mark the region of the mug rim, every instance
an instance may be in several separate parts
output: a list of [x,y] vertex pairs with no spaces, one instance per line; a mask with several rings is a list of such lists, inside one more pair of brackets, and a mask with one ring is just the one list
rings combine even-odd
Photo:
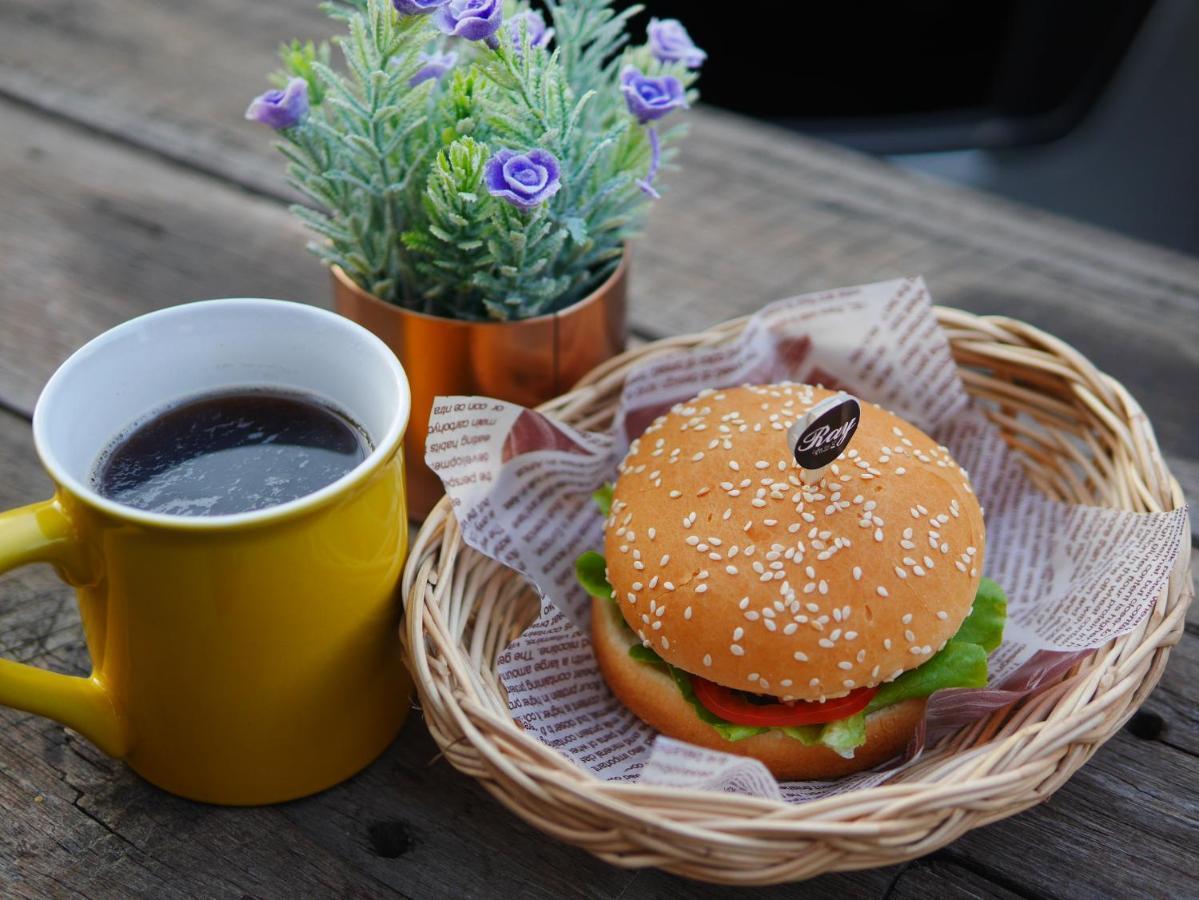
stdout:
[[[385,343],[366,328],[337,313],[301,302],[266,298],[235,297],[193,301],[158,309],[127,320],[99,334],[74,351],[55,371],[42,389],[35,406],[32,422],[35,448],[41,463],[57,486],[89,505],[116,518],[154,527],[196,531],[215,531],[270,524],[302,515],[345,493],[367,478],[397,450],[404,436],[411,414],[411,392],[406,374],[397,357]],[[350,471],[316,491],[280,504],[246,512],[208,516],[192,516],[151,512],[110,500],[68,472],[55,453],[47,434],[47,410],[57,401],[67,372],[123,335],[151,319],[164,319],[224,308],[281,308],[323,320],[349,332],[372,347],[394,380],[399,400],[385,431],[370,454]]]

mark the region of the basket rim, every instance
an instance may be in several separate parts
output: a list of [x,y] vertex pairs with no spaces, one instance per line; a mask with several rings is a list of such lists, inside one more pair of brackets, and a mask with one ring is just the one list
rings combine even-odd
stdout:
[[[469,676],[444,689],[432,669],[470,671],[468,660],[429,659],[425,627],[443,628],[437,604],[425,603],[425,589],[431,586],[434,600],[452,579],[443,579],[462,552],[476,553],[464,544],[448,496],[437,503],[414,541],[404,575],[404,640],[426,721],[452,765],[477,778],[502,804],[539,828],[621,866],[655,865],[679,874],[732,883],[771,883],[837,870],[898,862],[942,847],[965,831],[1035,805],[1058,788],[1123,724],[1157,682],[1193,594],[1189,578],[1190,539],[1187,531],[1167,584],[1149,616],[1136,628],[1083,657],[1057,681],[1028,698],[1031,706],[1072,702],[1073,710],[1052,720],[1019,722],[1011,733],[991,733],[976,744],[966,744],[972,732],[985,733],[1011,709],[999,711],[932,746],[910,772],[953,760],[962,770],[949,782],[924,781],[917,775],[800,804],[745,795],[603,780],[526,734],[510,717],[478,702]],[[1035,380],[1046,375],[1061,384],[1056,397],[1033,391],[1051,411],[1054,403],[1083,405],[1113,440],[1136,449],[1137,456],[1127,461],[1136,483],[1106,506],[1168,510],[1186,507],[1182,491],[1166,465],[1147,417],[1131,393],[1065,341],[1018,319],[934,306],[937,321],[964,353],[1028,368]],[[742,329],[751,316],[743,316],[691,334],[668,337],[629,350],[594,369],[569,392],[536,407],[550,416],[565,415],[597,390],[622,382],[630,366],[675,350],[727,341]],[[746,867],[681,860],[660,848],[664,836],[695,844],[720,844],[721,854],[738,844],[745,853],[772,855],[772,865]],[[602,841],[583,829],[566,829],[559,820],[578,806],[610,817],[609,828],[631,827],[641,840],[634,851],[619,846],[628,833]],[[496,781],[496,772],[544,804],[533,814]],[[1023,789],[1002,810],[974,809],[972,799]],[[831,840],[830,857],[804,863],[797,843]],[[487,741],[467,712],[495,728],[503,743]],[[990,762],[1014,754],[1019,764],[993,772],[982,772]],[[1036,765],[1050,751],[1062,757],[1046,776]],[[451,741],[441,730],[442,715],[459,727],[462,736]],[[651,799],[661,815],[648,823],[642,811]],[[889,848],[880,841],[915,835],[919,838]],[[1108,708],[1124,702],[1115,718],[1103,718]],[[858,843],[874,840],[873,849],[865,853]]]

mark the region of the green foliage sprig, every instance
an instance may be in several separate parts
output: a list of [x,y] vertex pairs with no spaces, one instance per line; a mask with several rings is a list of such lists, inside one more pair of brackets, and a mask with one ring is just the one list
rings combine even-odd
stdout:
[[[504,24],[483,42],[444,35],[449,6],[430,15],[404,14],[386,0],[345,0],[322,6],[346,31],[332,40],[342,59],[334,69],[329,45],[294,42],[281,46],[282,70],[272,77],[278,88],[255,100],[246,115],[277,128],[290,182],[306,201],[292,210],[317,236],[309,246],[326,264],[340,266],[360,287],[385,300],[427,313],[462,319],[518,319],[554,311],[581,299],[613,270],[628,240],[641,229],[651,196],[638,183],[657,167],[647,125],[622,87],[621,72],[630,64],[651,78],[669,77],[690,90],[697,74],[681,63],[657,58],[649,46],[630,48],[626,25],[638,7],[616,12],[610,0],[548,0],[546,7],[554,39],[550,47],[540,12],[531,20],[524,0],[504,5]],[[675,127],[660,133],[664,160],[682,131]],[[527,198],[519,181],[511,193],[502,178],[530,178]],[[516,156],[505,168],[498,162]]]

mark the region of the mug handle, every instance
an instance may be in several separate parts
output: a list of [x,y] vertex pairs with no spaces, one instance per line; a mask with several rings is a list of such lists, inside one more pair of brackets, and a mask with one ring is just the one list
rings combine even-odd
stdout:
[[[79,732],[107,754],[120,758],[128,753],[130,743],[126,726],[107,687],[95,673],[87,677],[70,676],[0,658],[0,704],[50,718]],[[77,569],[83,553],[71,521],[57,499],[53,499],[0,513],[0,573],[36,562],[52,563],[59,575]]]

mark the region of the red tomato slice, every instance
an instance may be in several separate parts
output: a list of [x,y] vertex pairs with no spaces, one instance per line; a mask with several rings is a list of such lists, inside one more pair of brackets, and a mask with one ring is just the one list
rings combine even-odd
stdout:
[[791,726],[826,723],[850,717],[865,708],[877,692],[879,687],[866,687],[854,690],[846,696],[822,702],[769,703],[763,704],[751,702],[738,692],[693,675],[691,681],[696,697],[705,708],[730,723],[755,726]]

